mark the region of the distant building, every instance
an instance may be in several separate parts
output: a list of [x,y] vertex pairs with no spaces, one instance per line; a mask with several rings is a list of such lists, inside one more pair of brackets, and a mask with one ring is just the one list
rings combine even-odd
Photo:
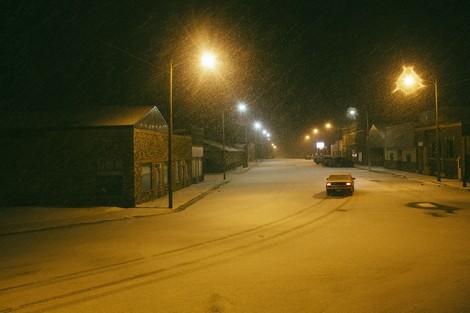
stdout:
[[414,138],[415,138],[415,127],[414,123],[406,123],[389,127],[386,128],[385,139],[385,145],[384,166],[387,168],[406,171],[416,171],[416,150]]
[[[167,168],[168,127],[165,121],[157,108],[152,106],[124,107],[85,107],[81,109],[69,109],[35,112],[11,112],[2,114],[0,125],[0,145],[1,149],[0,178],[0,191],[1,205],[64,205],[69,206],[84,205],[88,206],[93,205],[133,206],[165,195],[168,189]],[[173,159],[174,191],[192,184],[192,154],[191,137],[174,135],[172,161]]]
[[373,124],[369,131],[369,141],[370,159],[371,165],[378,166],[384,166],[384,153],[385,139],[385,135],[383,131],[378,128]]
[[456,108],[448,107],[440,111],[441,116],[439,122],[439,143],[436,136],[435,112],[429,111],[419,115],[416,123],[409,123],[388,127],[386,131],[385,142],[385,167],[394,169],[417,172],[424,174],[437,176],[438,161],[440,170],[439,176],[454,179],[462,179],[465,174],[468,178],[468,164],[469,160],[468,151],[469,139],[464,130],[465,121],[468,120],[470,115],[468,110]]
[[[225,145],[225,151],[223,154],[223,145],[217,142],[212,141],[208,140],[204,140],[205,171],[208,173],[218,173],[232,169],[242,165],[246,154],[244,148],[238,148]],[[223,155],[225,158],[225,162],[223,162]]]
[[[341,142],[342,150],[342,155],[350,159],[355,163],[366,164],[370,161],[371,165],[379,166],[383,166],[384,152],[385,136],[383,132],[378,129],[375,125],[372,125],[369,130],[369,139],[367,139],[367,132],[366,125],[362,125],[362,129],[358,129],[361,125],[354,122],[347,126],[342,128],[342,138]],[[367,149],[367,140],[369,140],[369,149]],[[368,152],[370,155],[368,160]]]
[[[466,107],[460,107],[444,106],[439,109],[439,142],[436,141],[436,135],[435,110],[424,112],[419,115],[419,119],[416,128],[417,170],[420,173],[437,176],[437,156],[440,156],[439,164],[440,172],[440,176],[455,179],[462,179],[464,174],[463,171],[467,171],[466,178],[468,180],[468,166],[469,158],[468,153],[469,137],[464,130],[464,125],[470,122],[470,108]],[[465,170],[464,162],[467,165]],[[439,148],[439,155],[437,152]]]

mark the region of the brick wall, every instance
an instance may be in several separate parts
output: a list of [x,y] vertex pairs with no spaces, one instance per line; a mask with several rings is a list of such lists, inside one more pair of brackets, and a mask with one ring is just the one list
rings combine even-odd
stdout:
[[[100,205],[111,206],[131,206],[157,198],[167,193],[167,188],[164,184],[164,167],[167,160],[167,134],[158,132],[135,129],[131,127],[103,127],[97,128],[46,130],[33,130],[3,133],[0,139],[2,150],[2,161],[0,165],[1,205],[37,205],[82,206]],[[183,136],[173,136],[173,160],[178,169],[173,168],[173,174],[180,174],[174,180],[174,191],[191,184],[191,137]],[[152,190],[143,191],[141,169],[143,163],[151,163],[153,184]]]
[[[167,170],[166,166],[168,159],[167,149],[168,145],[168,135],[164,133],[135,129],[134,142],[135,158],[134,162],[135,180],[135,200],[137,204],[153,200],[166,194],[168,189],[165,183],[165,178]],[[172,170],[173,178],[173,190],[177,190],[182,188],[191,184],[191,167],[192,162],[191,137],[174,135],[172,145],[172,158],[173,166]],[[150,166],[151,186],[145,189],[142,180],[142,167]],[[182,172],[186,174],[183,179],[179,179],[176,175],[183,177]],[[178,171],[175,167],[178,166]]]
[[[132,133],[132,128],[98,128],[76,129],[23,131],[19,134],[13,134],[8,138],[3,137],[2,144],[6,152],[6,161],[1,165],[2,175],[1,182],[5,192],[2,196],[7,200],[5,204],[74,206],[81,205],[111,205],[126,206],[133,205],[134,193]],[[114,185],[114,189],[111,193],[108,186]]]

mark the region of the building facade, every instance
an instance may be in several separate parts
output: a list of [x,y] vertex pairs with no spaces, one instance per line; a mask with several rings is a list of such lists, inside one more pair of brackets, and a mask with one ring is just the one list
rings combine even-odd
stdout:
[[[54,110],[47,112],[17,112],[5,114],[0,127],[0,145],[2,149],[2,161],[0,165],[0,195],[3,205],[30,205],[89,206],[105,205],[129,207],[158,198],[167,193],[168,128],[165,121],[156,107],[145,106],[143,107],[91,107],[80,110]],[[174,191],[191,184],[192,165],[191,136],[174,136],[172,160],[173,158]]]
[[440,161],[441,177],[453,178],[454,179],[461,178],[461,163],[463,155],[463,140],[461,123],[454,123],[450,124],[444,124],[439,126],[440,136],[440,141],[438,146],[436,143],[436,130],[435,126],[421,127],[416,129],[417,164],[417,172],[429,175],[437,176],[437,149],[440,149]]
[[415,132],[415,127],[413,123],[407,123],[403,124],[387,127],[385,133],[384,160],[384,166],[387,168],[406,171],[416,171],[416,161]]

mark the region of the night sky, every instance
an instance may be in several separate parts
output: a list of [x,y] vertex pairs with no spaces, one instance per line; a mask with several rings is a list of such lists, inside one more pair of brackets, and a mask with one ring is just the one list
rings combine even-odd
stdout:
[[[419,112],[433,109],[433,81],[438,78],[441,106],[470,106],[470,5],[468,1],[239,1],[45,1],[2,1],[1,70],[1,110],[31,109],[44,110],[55,107],[83,107],[101,105],[156,105],[164,116],[168,116],[170,59],[174,61],[174,128],[185,128],[191,125],[204,127],[208,136],[218,133],[221,109],[227,109],[228,130],[235,129],[236,112],[230,112],[239,100],[246,102],[250,109],[249,120],[260,120],[272,134],[274,141],[285,151],[292,150],[308,131],[329,121],[336,125],[346,124],[346,108],[356,106],[362,119],[367,106],[371,122],[383,126],[409,121]],[[404,65],[412,65],[429,87],[412,98],[393,92],[395,80]],[[218,55],[219,65],[215,72],[204,71],[197,65],[200,52],[209,49]]]

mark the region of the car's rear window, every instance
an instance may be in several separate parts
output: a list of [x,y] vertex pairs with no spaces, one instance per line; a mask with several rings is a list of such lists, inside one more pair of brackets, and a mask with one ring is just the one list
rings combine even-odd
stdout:
[[351,178],[347,175],[330,175],[329,179],[334,180],[348,180]]

